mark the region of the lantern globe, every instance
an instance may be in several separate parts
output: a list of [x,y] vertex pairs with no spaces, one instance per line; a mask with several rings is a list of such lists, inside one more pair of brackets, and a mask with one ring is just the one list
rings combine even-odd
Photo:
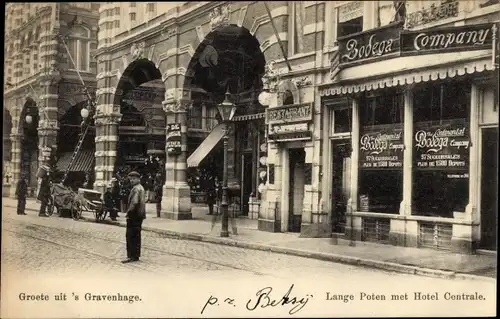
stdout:
[[83,119],[87,119],[89,115],[89,112],[87,108],[82,108],[80,112],[80,114]]
[[26,115],[25,120],[27,124],[31,124],[33,121],[33,119],[31,115]]

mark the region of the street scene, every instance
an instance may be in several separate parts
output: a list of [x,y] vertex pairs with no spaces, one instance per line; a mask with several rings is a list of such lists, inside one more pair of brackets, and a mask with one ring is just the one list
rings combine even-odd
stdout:
[[[2,283],[2,316],[13,317],[121,317],[154,316],[190,317],[237,316],[328,316],[495,315],[498,225],[498,95],[500,38],[497,0],[438,0],[430,1],[96,2],[80,3],[6,3],[4,79],[2,195]],[[100,309],[90,309],[89,303],[99,302]],[[433,307],[414,306],[433,301]]]

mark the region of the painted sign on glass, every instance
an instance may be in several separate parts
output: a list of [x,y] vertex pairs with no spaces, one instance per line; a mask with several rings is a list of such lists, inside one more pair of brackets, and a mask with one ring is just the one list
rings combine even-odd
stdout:
[[167,124],[167,135],[166,139],[167,149],[167,153],[170,155],[177,155],[181,153],[181,125],[178,123],[169,123],[171,124]]
[[365,128],[360,138],[359,167],[362,169],[401,169],[403,166],[403,152],[404,148],[403,131],[402,127],[399,125],[392,125],[390,126],[370,126]]
[[469,166],[469,150],[470,144],[469,129],[465,121],[458,121],[439,125],[430,125],[427,123],[416,123],[414,137],[414,167],[417,169],[430,170],[468,170]]

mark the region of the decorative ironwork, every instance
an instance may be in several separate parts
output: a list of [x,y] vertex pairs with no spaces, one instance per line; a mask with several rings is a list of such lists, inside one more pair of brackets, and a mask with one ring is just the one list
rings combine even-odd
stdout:
[[423,25],[432,22],[441,20],[452,17],[458,17],[458,12],[459,0],[443,0],[439,6],[432,4],[429,8],[423,9],[419,11],[408,14],[405,27],[408,28],[412,28],[416,26]]

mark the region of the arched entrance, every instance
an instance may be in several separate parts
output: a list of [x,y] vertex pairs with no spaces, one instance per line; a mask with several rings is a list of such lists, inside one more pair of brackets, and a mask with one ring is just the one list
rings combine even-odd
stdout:
[[38,156],[39,152],[38,141],[38,128],[39,118],[38,109],[35,101],[30,97],[28,97],[22,109],[18,128],[20,134],[22,134],[20,153],[20,175],[26,179],[29,189],[28,196],[35,196],[35,191],[37,188],[37,179],[36,175],[38,167]]
[[206,189],[205,181],[214,178],[222,179],[222,168],[221,139],[223,135],[222,126],[217,126],[219,116],[217,107],[224,99],[226,91],[230,93],[231,100],[237,107],[234,126],[230,131],[228,176],[231,201],[239,204],[243,215],[248,213],[248,202],[251,196],[258,197],[260,145],[264,142],[264,107],[258,103],[258,97],[262,89],[262,79],[265,69],[265,57],[261,51],[259,41],[245,28],[233,24],[219,27],[207,35],[197,48],[187,70],[183,90],[191,92],[191,101],[188,116],[188,179],[192,194],[192,200]]
[[116,155],[114,175],[119,178],[124,177],[126,173],[132,170],[138,171],[143,177],[142,183],[147,191],[152,190],[155,175],[159,173],[164,176],[165,151],[166,137],[165,133],[166,121],[166,116],[161,104],[165,96],[165,88],[161,74],[153,62],[147,59],[139,59],[132,62],[124,72],[119,81],[113,104],[120,107],[121,119],[118,129],[118,140],[116,148]]
[[80,187],[88,188],[92,188],[93,184],[93,180],[95,163],[95,127],[93,121],[84,138],[83,143],[77,155],[76,159],[71,166],[69,166],[72,156],[76,149],[77,144],[83,131],[81,124],[83,120],[81,113],[82,108],[87,107],[87,101],[83,101],[74,105],[59,118],[59,125],[57,149],[57,153],[58,161],[56,167],[57,170],[53,180],[60,180],[63,176],[65,171],[69,169],[68,175],[64,183],[75,190]]

